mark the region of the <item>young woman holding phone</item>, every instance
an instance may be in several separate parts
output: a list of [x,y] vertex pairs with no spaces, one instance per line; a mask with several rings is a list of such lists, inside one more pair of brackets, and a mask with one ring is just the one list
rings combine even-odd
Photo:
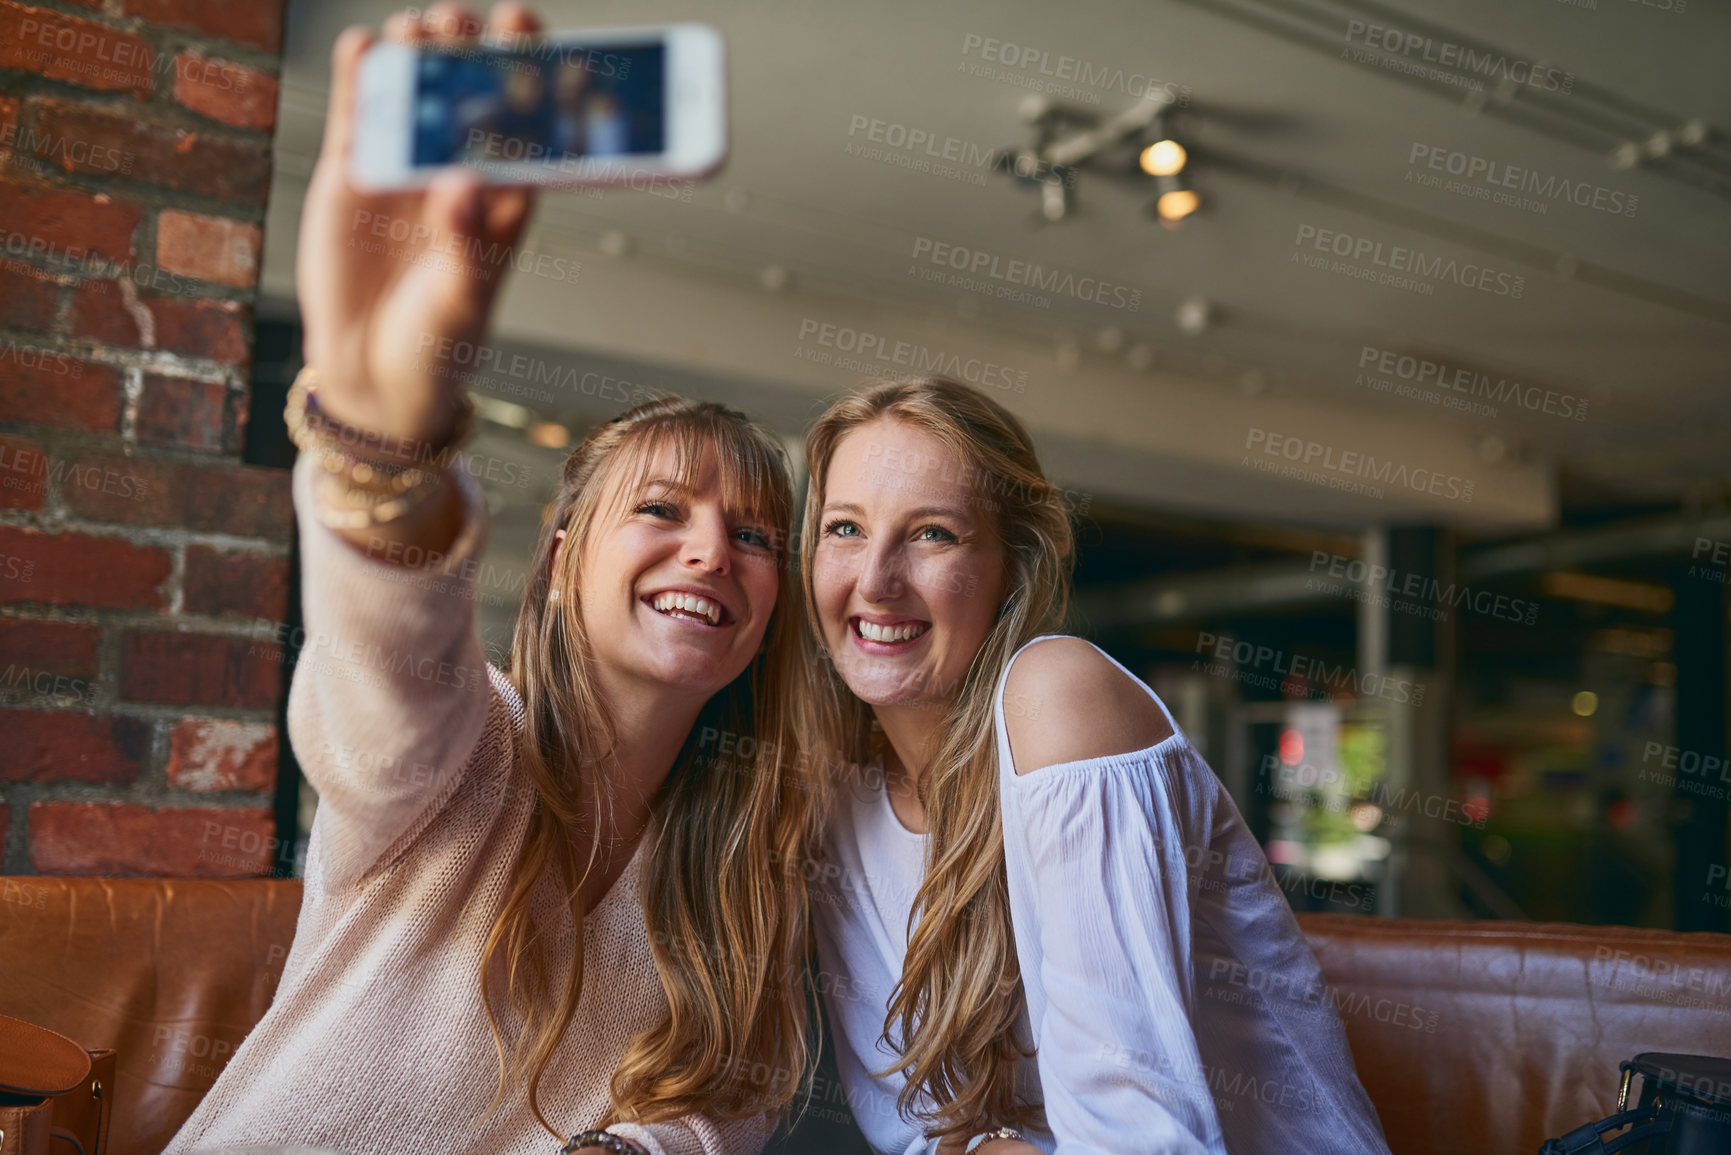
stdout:
[[[475,624],[471,571],[485,541],[487,506],[457,457],[465,396],[420,350],[483,340],[501,265],[452,255],[499,252],[516,243],[532,205],[526,189],[481,189],[470,174],[446,172],[426,191],[363,196],[346,179],[357,64],[373,35],[351,28],[336,44],[327,137],[305,201],[297,275],[311,377],[297,382],[289,417],[303,452],[294,474],[308,642],[290,688],[288,735],[319,796],[298,929],[272,1006],[169,1147],[174,1153],[245,1144],[303,1145],[365,1155],[427,1151],[546,1155],[559,1149],[686,1155],[755,1154],[793,1094],[795,1078],[753,1080],[746,1072],[804,1069],[807,1045],[802,977],[809,938],[804,887],[772,865],[808,854],[808,796],[784,769],[799,627],[783,549],[793,510],[788,468],[778,442],[732,409],[679,399],[655,400],[592,432],[568,458],[531,570],[507,673],[488,666]],[[403,218],[443,249],[439,261],[354,244],[353,221]],[[475,16],[448,5],[391,20],[389,36],[455,41],[481,31]],[[726,733],[758,752],[754,761],[704,759],[698,734]],[[536,19],[520,4],[498,6],[492,33],[535,33]]]
[[1073,535],[1060,493],[1045,480],[1025,428],[994,400],[946,378],[921,378],[869,387],[834,404],[807,437],[810,478],[801,551],[805,599],[816,645],[800,725],[820,764],[853,767],[854,790],[837,792],[826,841],[835,883],[813,896],[821,966],[849,982],[825,982],[837,1050],[854,1115],[877,1152],[1020,1151],[1206,1153],[1388,1153],[1315,959],[1233,802],[1154,693],[1088,641],[1058,635],[1069,593]]

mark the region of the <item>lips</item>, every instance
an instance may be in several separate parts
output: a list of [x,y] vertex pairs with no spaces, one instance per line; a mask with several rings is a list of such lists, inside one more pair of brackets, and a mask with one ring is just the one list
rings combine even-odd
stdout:
[[646,596],[642,601],[656,612],[664,616],[711,628],[732,624],[734,616],[720,599],[712,594],[686,589],[663,590]]

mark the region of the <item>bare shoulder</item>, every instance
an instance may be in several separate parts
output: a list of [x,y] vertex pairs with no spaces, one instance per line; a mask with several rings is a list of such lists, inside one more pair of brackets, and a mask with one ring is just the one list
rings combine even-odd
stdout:
[[1004,713],[1016,774],[1023,775],[1053,765],[1146,749],[1170,737],[1172,730],[1156,700],[1095,647],[1080,638],[1062,636],[1031,646],[1012,662],[1005,688]]

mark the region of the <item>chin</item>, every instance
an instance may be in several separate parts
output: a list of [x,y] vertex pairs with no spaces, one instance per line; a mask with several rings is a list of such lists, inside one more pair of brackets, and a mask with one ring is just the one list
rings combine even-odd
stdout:
[[920,700],[918,680],[909,678],[905,672],[897,671],[868,672],[856,670],[851,671],[843,670],[841,674],[843,682],[854,696],[869,706],[890,706],[915,704]]

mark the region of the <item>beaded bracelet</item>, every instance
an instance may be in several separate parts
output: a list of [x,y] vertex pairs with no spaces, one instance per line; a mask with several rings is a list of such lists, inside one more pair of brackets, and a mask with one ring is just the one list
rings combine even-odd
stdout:
[[[316,399],[316,373],[310,364],[302,369],[291,388],[284,414],[289,436],[296,446],[315,455],[321,468],[317,483],[320,499],[315,514],[324,525],[337,529],[358,529],[388,523],[403,516],[438,491],[447,479],[450,455],[473,431],[474,404],[465,394],[461,395],[452,432],[438,444],[408,438],[390,438],[349,427],[325,414]],[[376,447],[377,453],[355,449],[356,445]],[[434,464],[430,469],[422,460],[429,457]],[[402,460],[403,456],[412,456],[414,464]]]
[[468,440],[473,430],[476,406],[466,392],[459,392],[451,430],[441,442],[424,442],[413,438],[382,435],[348,426],[325,413],[317,397],[317,372],[308,364],[297,375],[288,394],[285,416],[292,441],[302,447],[315,437],[330,445],[340,446],[358,459],[388,465],[404,465],[403,459],[418,463],[426,460],[440,465],[445,454]]
[[569,1142],[561,1149],[561,1155],[570,1155],[584,1147],[596,1147],[608,1152],[612,1155],[648,1155],[644,1148],[635,1142],[613,1134],[605,1130],[590,1130],[573,1136]]

